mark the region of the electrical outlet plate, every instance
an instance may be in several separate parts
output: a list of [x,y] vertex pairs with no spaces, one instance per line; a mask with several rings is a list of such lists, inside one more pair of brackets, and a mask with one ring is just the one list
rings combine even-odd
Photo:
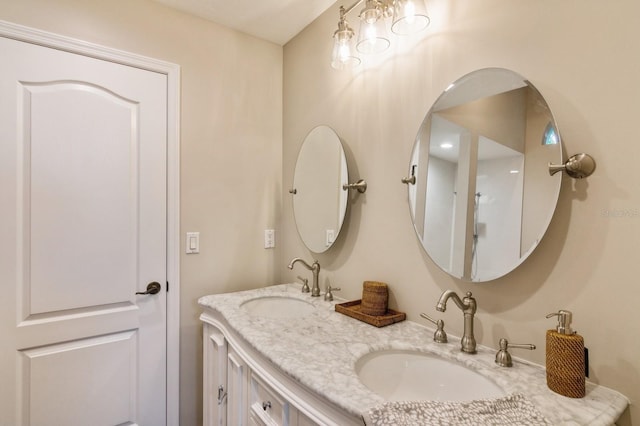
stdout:
[[265,249],[274,248],[275,246],[275,230],[271,229],[265,229],[264,234],[264,247]]
[[326,246],[328,247],[332,245],[334,243],[335,239],[335,230],[331,229],[327,229],[326,232]]

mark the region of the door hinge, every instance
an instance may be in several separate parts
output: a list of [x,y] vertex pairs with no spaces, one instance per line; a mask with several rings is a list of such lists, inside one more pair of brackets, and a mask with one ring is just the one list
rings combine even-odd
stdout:
[[167,280],[166,285],[166,292],[170,291],[169,290],[169,283]]

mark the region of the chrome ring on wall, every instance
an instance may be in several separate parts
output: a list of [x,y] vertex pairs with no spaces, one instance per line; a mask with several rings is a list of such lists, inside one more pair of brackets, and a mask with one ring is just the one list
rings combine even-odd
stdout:
[[570,157],[563,165],[554,165],[549,162],[549,174],[553,175],[558,172],[563,171],[569,176],[575,179],[581,179],[590,176],[595,171],[596,165],[595,160],[589,155],[585,153],[580,153]]

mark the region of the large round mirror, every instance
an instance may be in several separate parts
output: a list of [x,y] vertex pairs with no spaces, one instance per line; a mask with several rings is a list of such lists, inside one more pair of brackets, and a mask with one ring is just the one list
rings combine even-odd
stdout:
[[439,97],[426,116],[417,134],[409,167],[409,202],[413,224],[419,240],[429,256],[442,270],[457,278],[477,282],[489,281],[505,275],[520,265],[536,247],[548,227],[557,203],[561,182],[561,173],[550,177],[548,165],[562,163],[561,142],[555,121],[545,100],[530,82],[512,71],[496,68],[489,68],[473,72],[452,83]]
[[348,192],[342,189],[344,184],[348,184],[348,174],[346,157],[340,139],[332,129],[326,126],[319,126],[310,131],[304,140],[298,156],[295,168],[292,193],[293,197],[293,208],[296,225],[300,236],[306,247],[313,252],[321,253],[329,249],[337,238],[343,223],[347,206]]

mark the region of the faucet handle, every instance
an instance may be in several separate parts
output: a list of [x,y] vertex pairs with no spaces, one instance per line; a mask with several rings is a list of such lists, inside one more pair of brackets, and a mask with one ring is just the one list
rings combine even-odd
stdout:
[[446,333],[444,330],[444,321],[441,319],[435,320],[426,314],[421,312],[420,316],[426,319],[436,325],[437,329],[434,334],[434,341],[438,343],[447,343],[448,341]]
[[506,367],[511,367],[513,364],[511,355],[508,351],[508,347],[514,348],[518,348],[531,350],[535,350],[536,346],[532,344],[510,344],[507,339],[501,338],[499,342],[500,349],[496,354],[495,363],[501,366]]
[[331,287],[331,285],[329,284],[327,284],[325,293],[324,298],[325,301],[333,301],[334,297],[333,296],[332,291],[340,291],[341,289],[342,288],[335,287]]
[[310,292],[310,289],[308,285],[308,279],[300,276],[297,276],[297,277],[302,283],[302,293],[306,293]]

